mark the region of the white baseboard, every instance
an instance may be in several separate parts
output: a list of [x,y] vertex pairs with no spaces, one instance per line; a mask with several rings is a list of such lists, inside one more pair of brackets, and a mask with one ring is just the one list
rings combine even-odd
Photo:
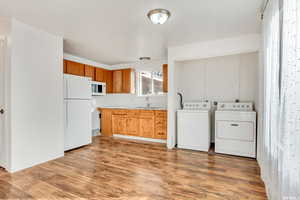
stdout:
[[158,139],[146,138],[133,136],[123,135],[118,134],[114,134],[113,137],[128,139],[139,140],[149,142],[164,143],[168,142],[166,140]]
[[46,160],[36,161],[34,162],[26,165],[15,167],[14,168],[10,166],[10,168],[6,169],[9,173],[13,173],[26,169],[33,167],[37,165],[38,165],[54,160],[59,158],[64,157],[64,153],[61,154],[52,156],[49,158],[44,159]]

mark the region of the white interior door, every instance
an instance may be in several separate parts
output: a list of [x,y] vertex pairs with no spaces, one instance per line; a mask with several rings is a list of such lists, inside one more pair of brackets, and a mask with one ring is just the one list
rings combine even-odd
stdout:
[[0,37],[0,166],[3,167],[4,167],[5,157],[5,149],[4,144],[5,146],[4,139],[4,105],[4,82],[4,57],[5,43],[4,39],[1,39]]

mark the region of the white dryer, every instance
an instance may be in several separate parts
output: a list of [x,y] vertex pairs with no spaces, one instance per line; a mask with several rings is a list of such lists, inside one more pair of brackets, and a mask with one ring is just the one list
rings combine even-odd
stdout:
[[210,147],[211,141],[211,102],[185,102],[182,110],[177,110],[177,147],[179,148],[195,150],[208,152]]
[[215,114],[215,152],[220,153],[240,156],[256,158],[256,113],[253,109],[253,103],[225,103],[219,102]]

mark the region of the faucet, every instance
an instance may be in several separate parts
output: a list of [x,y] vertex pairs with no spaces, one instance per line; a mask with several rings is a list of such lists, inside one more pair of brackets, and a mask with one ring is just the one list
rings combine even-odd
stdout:
[[182,94],[178,92],[177,95],[179,95],[180,99],[180,109],[183,109],[183,95]]
[[148,95],[145,99],[147,103],[147,108],[150,108],[150,104],[149,99],[150,99]]

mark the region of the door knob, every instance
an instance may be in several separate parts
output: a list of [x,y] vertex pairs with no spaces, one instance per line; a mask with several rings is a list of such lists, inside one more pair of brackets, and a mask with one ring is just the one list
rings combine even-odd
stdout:
[[0,114],[4,114],[4,109],[1,109],[0,112]]

